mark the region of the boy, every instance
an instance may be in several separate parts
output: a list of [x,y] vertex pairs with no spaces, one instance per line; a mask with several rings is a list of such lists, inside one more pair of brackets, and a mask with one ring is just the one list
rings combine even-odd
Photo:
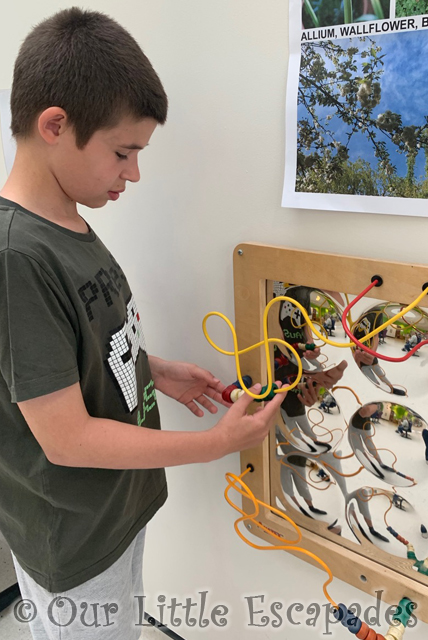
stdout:
[[[244,395],[212,429],[201,433],[160,431],[155,388],[184,404],[197,416],[204,415],[199,405],[214,414],[224,386],[208,372],[194,365],[166,361],[147,355],[136,305],[121,267],[78,213],[77,202],[95,209],[119,197],[128,182],[139,181],[137,153],[147,145],[157,125],[166,122],[167,99],[159,78],[134,39],[114,21],[102,14],[73,8],[60,12],[36,26],[25,40],[16,61],[11,99],[12,132],[17,142],[16,161],[0,196],[0,504],[0,527],[11,548],[23,597],[37,604],[37,615],[30,624],[34,640],[96,638],[132,640],[140,635],[132,610],[134,596],[140,593],[144,527],[166,500],[166,485],[163,467],[215,460],[227,454],[255,446],[266,437],[283,398],[281,394],[252,416],[245,414],[251,400]],[[90,626],[79,618],[84,603],[116,603],[107,622]],[[66,597],[53,602],[53,594]]]

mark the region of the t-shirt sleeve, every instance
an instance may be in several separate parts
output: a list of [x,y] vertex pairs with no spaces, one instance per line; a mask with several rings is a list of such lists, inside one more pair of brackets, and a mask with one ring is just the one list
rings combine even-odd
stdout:
[[77,360],[77,343],[75,331],[73,327],[71,307],[59,285],[33,258],[8,248],[0,254],[0,371],[9,389],[12,402],[19,402],[54,392],[76,383],[79,379]]

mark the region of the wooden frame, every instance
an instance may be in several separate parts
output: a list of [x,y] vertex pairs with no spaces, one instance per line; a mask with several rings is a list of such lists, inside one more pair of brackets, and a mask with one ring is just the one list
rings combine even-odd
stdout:
[[[428,266],[414,265],[269,246],[260,244],[242,243],[234,249],[235,324],[241,350],[261,340],[263,336],[262,323],[263,311],[267,302],[267,281],[291,282],[311,287],[357,294],[367,286],[375,274],[383,277],[382,298],[409,303],[421,293],[423,287],[428,281]],[[333,535],[327,538],[305,528],[305,519],[296,518],[303,535],[301,546],[314,553],[327,562],[336,577],[374,596],[376,591],[383,590],[382,599],[389,604],[397,604],[404,595],[417,602],[416,616],[421,620],[428,623],[428,578],[414,571],[410,560],[398,558],[393,570],[380,562],[375,548],[371,545],[353,546]],[[241,453],[241,470],[245,470],[250,463],[255,471],[245,476],[245,481],[256,496],[268,504],[272,504],[269,465],[273,444],[267,439],[260,447]],[[266,383],[265,357],[262,348],[245,354],[241,358],[242,370],[256,380]],[[293,537],[293,528],[283,520],[266,509],[259,519],[263,524],[280,534]],[[272,538],[259,529],[250,532],[272,544]],[[309,557],[294,553],[298,557],[318,567]],[[368,297],[379,297],[379,289],[369,292]],[[244,508],[251,508],[244,498]]]

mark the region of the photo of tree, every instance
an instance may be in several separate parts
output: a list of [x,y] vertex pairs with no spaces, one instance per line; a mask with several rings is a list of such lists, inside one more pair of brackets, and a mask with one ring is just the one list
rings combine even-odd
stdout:
[[[358,22],[386,19],[390,17],[390,0],[302,0],[302,25],[303,29],[317,28],[321,27]],[[397,5],[399,2],[414,4],[420,2],[424,3],[428,0],[397,0]],[[401,14],[404,15],[414,15],[412,14]]]
[[302,43],[297,102],[297,164],[295,190],[301,192],[419,198],[428,198],[428,88],[424,62],[428,53],[428,38],[424,30],[369,37],[350,38],[306,43]]

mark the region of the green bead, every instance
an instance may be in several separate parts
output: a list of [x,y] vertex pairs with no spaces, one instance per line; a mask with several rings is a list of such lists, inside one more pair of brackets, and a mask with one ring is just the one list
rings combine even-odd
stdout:
[[408,622],[411,616],[412,612],[415,607],[414,603],[408,598],[403,598],[398,605],[396,612],[393,617],[393,620],[399,621],[405,627],[407,627]]
[[417,561],[414,565],[418,568],[418,572],[424,575],[428,575],[428,568],[424,565],[424,561]]
[[[278,386],[274,383],[273,383],[271,392],[270,392],[268,396],[262,399],[263,400],[257,399],[254,401],[258,402],[262,402],[272,400],[275,395],[274,391],[278,389]],[[260,392],[260,395],[262,395],[267,391],[268,387],[268,385],[264,385],[266,386],[263,386]]]

